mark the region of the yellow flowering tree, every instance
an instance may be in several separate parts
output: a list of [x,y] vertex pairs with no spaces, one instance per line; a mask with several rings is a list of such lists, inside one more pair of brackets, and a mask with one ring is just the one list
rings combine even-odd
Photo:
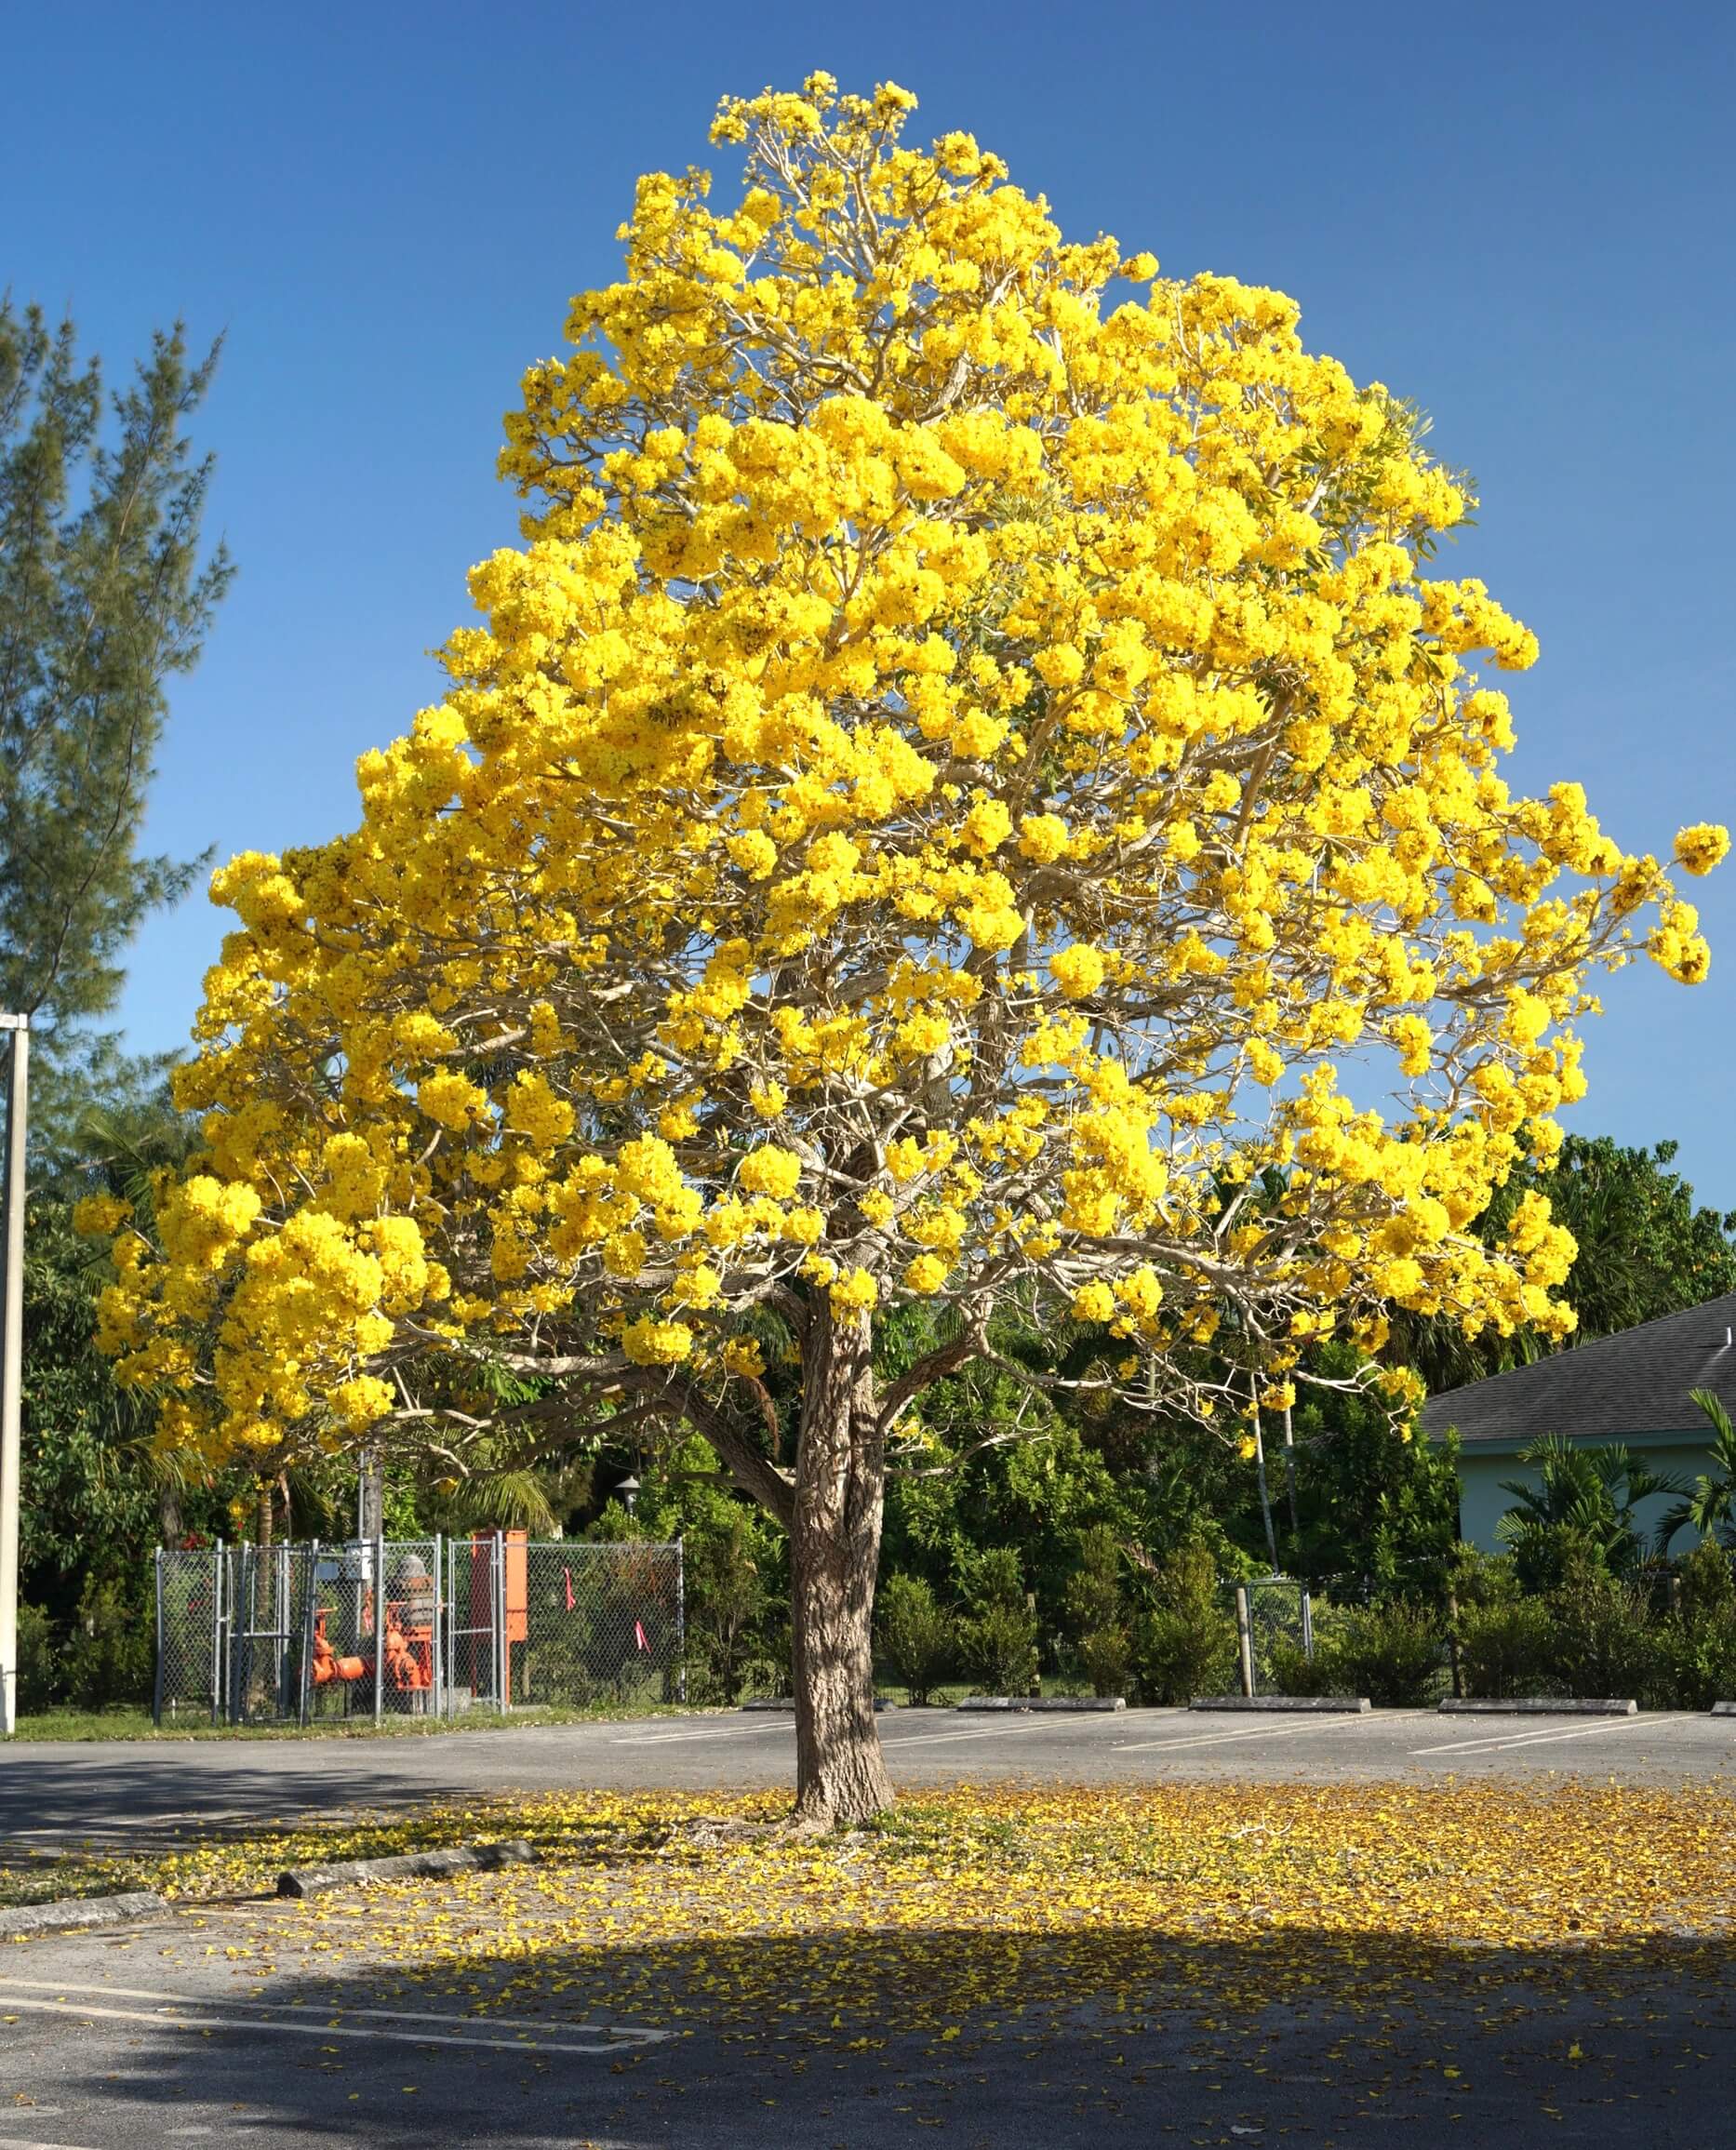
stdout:
[[[530,368],[501,466],[527,500],[522,541],[473,573],[481,621],[450,641],[447,698],[360,767],[361,827],[317,850],[236,859],[213,886],[241,919],[210,979],[180,1102],[205,1115],[206,1152],[160,1194],[149,1235],[105,1210],[120,1270],[103,1321],[127,1377],[173,1391],[165,1436],[222,1456],[398,1442],[456,1475],[505,1428],[548,1443],[689,1424],[792,1534],[799,1811],[856,1819],[889,1798],[872,1715],[870,1623],[887,1458],[924,1385],[989,1350],[994,1310],[1104,1325],[1117,1380],[1154,1406],[1224,1415],[1285,1399],[1300,1356],[1323,1336],[1372,1343],[1382,1303],[1560,1333],[1571,1242],[1533,1197],[1492,1252],[1467,1227],[1522,1154],[1550,1155],[1555,1107],[1576,1095],[1587,975],[1643,951],[1684,982],[1704,975],[1707,951],[1659,863],[1605,837],[1574,784],[1522,799],[1501,778],[1509,705],[1485,676],[1529,665],[1534,640],[1477,582],[1432,573],[1435,541],[1469,505],[1395,398],[1303,349],[1290,300],[1212,275],[1177,284],[1105,237],[1076,246],[969,136],[906,147],[902,90],[849,98],[821,77],[722,107],[714,139],[745,147],[744,192],[717,209],[702,172],[641,181],[621,281],[574,301],[568,354]],[[939,1346],[896,1382],[875,1378],[875,1309],[940,1301]],[[799,1435],[784,1459],[757,1340],[780,1325],[800,1364]],[[1728,843],[1708,827],[1684,833],[1679,862],[1703,872]]]

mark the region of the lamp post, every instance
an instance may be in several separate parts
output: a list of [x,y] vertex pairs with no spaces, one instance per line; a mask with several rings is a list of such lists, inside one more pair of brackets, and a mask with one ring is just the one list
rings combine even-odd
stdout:
[[634,1476],[630,1475],[618,1484],[616,1490],[622,1500],[629,1515],[634,1513],[640,1489],[640,1481]]
[[18,1674],[17,1609],[19,1570],[21,1377],[23,1332],[23,1257],[29,1020],[27,1015],[0,1014],[0,1032],[10,1035],[7,1091],[4,1248],[4,1314],[0,1323],[0,1737],[11,1738],[16,1730]]

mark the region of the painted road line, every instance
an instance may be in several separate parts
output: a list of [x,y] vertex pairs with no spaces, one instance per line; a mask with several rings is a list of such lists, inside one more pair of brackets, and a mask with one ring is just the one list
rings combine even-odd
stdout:
[[1612,1720],[1590,1726],[1483,1737],[1476,1740],[1452,1743],[1410,1751],[1413,1756],[1423,1756],[1444,1754],[1498,1752],[1636,1729],[1646,1720],[1636,1717]]
[[47,2143],[32,2139],[0,2137],[0,2150],[83,2150],[83,2146]]
[[[475,2029],[497,2027],[540,2031],[583,2032],[641,2043],[662,2042],[677,2034],[651,2027],[474,2015],[459,2015],[419,2010],[373,2009],[342,2003],[281,2003],[234,1995],[215,1997],[216,2005],[255,2008],[270,2013],[327,2019],[354,2016],[401,2023],[436,2023]],[[0,1975],[0,2002],[12,1989],[26,1989],[63,1999],[71,1993],[112,1998],[147,2000],[171,2007],[208,2005],[200,1996],[105,1983],[88,1984]]]
[[755,1726],[721,1728],[715,1730],[701,1730],[636,1735],[610,1740],[609,1743],[616,1747],[634,1747],[752,1737],[777,1730],[794,1730],[794,1716],[787,1720],[774,1717]]
[[1372,1715],[1322,1718],[1305,1723],[1263,1727],[1238,1731],[1200,1734],[1183,1738],[1137,1743],[1117,1743],[1115,1752],[1174,1751],[1295,1736],[1311,1732],[1340,1731],[1350,1727],[1380,1723],[1389,1726],[1394,1719],[1384,1714],[1380,1719]]
[[6,2009],[69,2016],[82,2022],[100,2020],[137,2023],[161,2031],[230,2030],[256,2034],[262,2031],[314,2037],[511,2051],[521,2054],[620,2055],[625,2043],[672,2035],[628,2029],[602,2043],[583,2044],[541,2040],[474,2037],[441,2032],[418,2032],[287,2021],[269,2016],[225,2016],[106,2008],[90,2003],[51,2000],[8,1992],[4,1996]]
[[10,1829],[7,1834],[17,1836],[34,1836],[47,1835],[99,1835],[113,1831],[164,1827],[171,1823],[193,1823],[204,1825],[221,1821],[264,1821],[284,1824],[282,1816],[263,1817],[245,1810],[230,1809],[212,1812],[184,1811],[133,1817],[111,1817],[100,1823],[86,1827],[73,1821],[25,1829]]
[[966,1729],[952,1732],[901,1735],[881,1741],[883,1752],[888,1756],[900,1753],[907,1746],[984,1739],[1006,1739],[1029,1730],[1030,1727],[1023,1724]]

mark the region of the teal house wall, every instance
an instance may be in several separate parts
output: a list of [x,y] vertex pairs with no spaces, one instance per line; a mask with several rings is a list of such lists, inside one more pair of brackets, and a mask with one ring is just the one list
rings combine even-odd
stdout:
[[[1502,1550],[1496,1529],[1502,1516],[1516,1503],[1513,1494],[1502,1489],[1502,1480],[1537,1486],[1539,1476],[1517,1460],[1525,1441],[1514,1440],[1508,1443],[1482,1443],[1460,1455],[1460,1537],[1466,1542],[1490,1553]],[[1624,1436],[1623,1444],[1650,1469],[1689,1484],[1711,1468],[1706,1441],[1691,1434]],[[1636,1515],[1648,1546],[1656,1525],[1676,1497],[1656,1496],[1637,1504]],[[1683,1553],[1699,1535],[1690,1528],[1676,1534],[1672,1550]],[[1611,1437],[1592,1437],[1575,1446],[1597,1447],[1615,1445]]]
[[[1456,1434],[1459,1458],[1461,1537],[1488,1552],[1500,1550],[1497,1525],[1516,1502],[1502,1481],[1538,1483],[1537,1474],[1518,1462],[1521,1452],[1543,1436],[1558,1436],[1577,1449],[1624,1448],[1653,1470],[1690,1487],[1696,1477],[1714,1475],[1711,1426],[1693,1396],[1710,1390],[1736,1418],[1736,1293],[1729,1293],[1609,1337],[1595,1339],[1504,1372],[1430,1396],[1420,1413],[1421,1431],[1433,1441]],[[1636,1520],[1647,1536],[1679,1494],[1650,1497],[1636,1510]],[[1672,1550],[1685,1553],[1696,1537],[1690,1527],[1676,1534]]]

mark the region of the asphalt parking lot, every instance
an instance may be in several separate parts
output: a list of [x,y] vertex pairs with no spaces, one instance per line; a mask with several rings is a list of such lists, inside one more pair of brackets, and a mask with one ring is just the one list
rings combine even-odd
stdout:
[[[0,1757],[0,1838],[45,1844],[107,1836],[115,1842],[219,1820],[271,1819],[503,1792],[573,1788],[720,1790],[774,1787],[794,1783],[794,1721],[785,1714],[746,1712],[370,1740],[17,1744]],[[992,1716],[939,1709],[886,1712],[879,1729],[895,1782],[1126,1783],[1164,1779],[1327,1782],[1578,1772],[1630,1783],[1736,1783],[1736,1719],[1669,1712],[1625,1717],[1453,1716],[1404,1709],[1341,1716],[1255,1716],[1157,1709],[1110,1713]]]
[[[966,2008],[944,2045],[899,2020],[900,1983],[878,1973],[863,1982],[887,2001],[886,2035],[854,2040],[803,2015],[808,1993],[837,1976],[837,1954],[897,1935],[771,1931],[699,1948],[641,1946],[631,1926],[576,1950],[539,1922],[530,1883],[507,1876],[459,1914],[475,1956],[437,1969],[371,1945],[382,1899],[358,1894],[321,1906],[262,1900],[187,1905],[127,1928],[0,1943],[0,2150],[127,2150],[144,2143],[404,2146],[404,2150],[877,2150],[941,2138],[975,2150],[1047,2150],[1060,2144],[1299,2143],[1382,2150],[1401,2135],[1418,2150],[1470,2142],[1512,2150],[1552,2140],[1600,2149],[1736,2143],[1725,2086],[1735,2057],[1730,1935],[1688,1922],[1633,1947],[1521,1949],[1442,1940],[1384,1963],[1378,1903],[1354,1934],[1107,1936],[1045,1965],[1045,1933],[931,1935],[911,1973],[944,1981],[948,1947],[961,1977],[985,1948],[1011,1951],[1036,2000],[986,2023]],[[589,1786],[729,1790],[790,1783],[794,1740],[788,1716],[746,1713],[374,1742],[14,1747],[0,1761],[0,1838],[33,1850],[63,1844],[166,1846],[258,1819],[409,1807],[430,1798]],[[1261,1718],[1170,1711],[1007,1717],[913,1710],[881,1719],[898,1783],[1451,1783],[1502,1778],[1568,1801],[1586,1783],[1730,1790],[1736,1722],[1698,1716],[1462,1718],[1419,1711]],[[717,2000],[749,1959],[762,1986],[768,1960],[788,1998],[748,2025]]]

